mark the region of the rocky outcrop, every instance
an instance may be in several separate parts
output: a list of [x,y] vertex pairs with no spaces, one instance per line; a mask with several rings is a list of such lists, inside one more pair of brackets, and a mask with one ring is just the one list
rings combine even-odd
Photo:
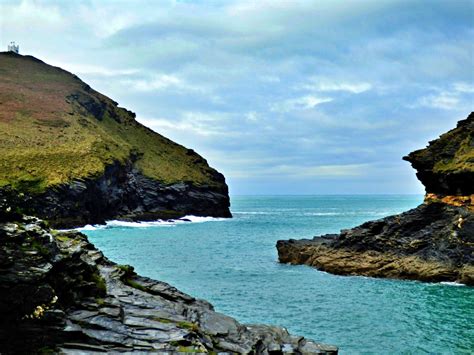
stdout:
[[219,187],[204,185],[196,186],[189,182],[181,182],[167,185],[146,177],[130,163],[125,165],[117,163],[107,167],[102,175],[95,179],[87,179],[77,180],[49,189],[44,193],[32,195],[24,194],[25,201],[23,205],[28,207],[27,212],[45,219],[55,228],[70,228],[82,226],[86,224],[101,224],[110,219],[149,221],[150,220],[180,218],[186,215],[221,217],[232,217],[229,208],[230,204],[227,187],[223,176],[216,172],[215,179],[223,184]]
[[456,128],[444,134],[438,139],[431,142],[427,148],[418,150],[411,153],[403,158],[411,163],[413,168],[417,170],[417,176],[426,188],[425,192],[443,196],[467,196],[474,195],[474,113],[471,113],[466,120],[459,121]]
[[457,127],[434,141],[425,149],[414,152],[406,157],[418,171],[417,175],[426,188],[427,193],[423,204],[416,208],[401,214],[375,221],[367,222],[355,228],[336,234],[319,236],[309,240],[298,240],[278,241],[277,246],[280,262],[295,264],[306,264],[331,273],[343,275],[359,275],[417,280],[433,282],[444,281],[454,281],[474,286],[474,176],[474,117],[472,113],[467,119],[459,122]]
[[359,275],[418,280],[430,282],[451,281],[474,285],[474,214],[470,213],[464,208],[437,203],[423,205],[407,212],[375,221],[365,223],[353,229],[341,231],[340,235],[326,235],[307,240],[298,240],[278,241],[277,246],[280,262],[295,264],[306,264],[331,273],[343,275]]
[[77,232],[59,233],[49,230],[41,220],[33,217],[24,217],[7,207],[7,212],[0,215],[0,347],[2,354],[25,353],[64,353],[143,352],[174,353],[201,352],[256,354],[337,354],[337,348],[316,343],[301,337],[290,335],[285,329],[262,325],[242,325],[232,318],[216,312],[208,302],[194,298],[165,283],[136,275],[131,266],[114,264],[92,245],[85,236]]

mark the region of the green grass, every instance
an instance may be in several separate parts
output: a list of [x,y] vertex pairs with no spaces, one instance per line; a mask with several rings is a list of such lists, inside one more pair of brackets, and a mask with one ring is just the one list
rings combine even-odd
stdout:
[[106,284],[104,278],[98,273],[94,273],[91,275],[91,279],[96,285],[98,290],[103,294],[107,293],[106,292]]
[[147,291],[146,287],[145,287],[133,280],[129,278],[127,278],[122,281],[127,285],[131,287],[145,292]]
[[443,159],[437,162],[434,167],[434,172],[441,172],[464,171],[474,171],[474,148],[471,146],[472,138],[468,136],[460,142],[455,153],[453,157],[448,159]]
[[460,121],[457,127],[444,134],[438,139],[431,142],[427,148],[418,150],[409,154],[409,160],[413,161],[423,169],[426,170],[432,169],[433,173],[445,174],[450,173],[458,174],[456,173],[474,172],[474,116],[471,114],[466,120]]
[[[132,154],[137,157],[135,165],[145,176],[167,184],[185,181],[198,185],[218,185],[213,176],[215,172],[202,157],[139,124],[132,113],[116,106],[112,100],[90,89],[76,77],[67,72],[27,57],[0,53],[0,101],[2,108],[0,115],[0,186],[10,185],[20,191],[38,193],[48,188],[63,184],[75,179],[93,178],[102,174],[106,166],[116,162],[123,164],[129,161]],[[105,109],[102,117],[96,117],[77,102],[67,98],[72,94],[79,94]]]

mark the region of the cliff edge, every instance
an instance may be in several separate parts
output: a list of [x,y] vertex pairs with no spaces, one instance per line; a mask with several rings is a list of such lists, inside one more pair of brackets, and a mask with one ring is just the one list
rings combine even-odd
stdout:
[[127,265],[118,265],[110,261],[88,241],[86,236],[76,232],[59,233],[49,229],[44,222],[35,217],[29,217],[16,213],[12,200],[7,202],[2,200],[0,206],[0,345],[2,354],[40,354],[45,353],[78,354],[115,353],[183,353],[296,354],[337,354],[337,347],[319,344],[305,338],[291,335],[283,328],[263,325],[242,325],[231,317],[215,312],[211,304],[183,293],[166,283],[139,276]]
[[278,241],[277,246],[280,262],[295,264],[306,264],[328,272],[343,275],[359,275],[417,280],[433,282],[446,281],[454,281],[474,286],[474,114],[471,113],[468,118],[459,122],[456,128],[444,134],[440,138],[429,143],[428,147],[411,153],[404,159],[409,161],[417,171],[417,176],[426,188],[425,202],[416,208],[401,214],[365,223],[357,227],[334,234],[319,236],[309,240],[296,240]]
[[0,54],[0,190],[12,190],[23,197],[29,213],[47,220],[55,227],[74,227],[90,223],[102,223],[108,219],[145,220],[175,218],[190,214],[204,216],[230,217],[228,190],[224,176],[209,166],[205,159],[192,150],[177,144],[144,126],[135,120],[135,114],[119,106],[116,102],[97,92],[74,75],[59,68],[51,66],[33,57],[8,52]]

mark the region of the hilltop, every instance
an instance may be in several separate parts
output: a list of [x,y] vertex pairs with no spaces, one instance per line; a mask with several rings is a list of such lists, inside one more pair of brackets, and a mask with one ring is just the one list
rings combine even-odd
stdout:
[[8,52],[0,55],[0,190],[25,195],[25,206],[30,207],[32,213],[48,220],[57,226],[68,227],[89,223],[99,223],[112,218],[137,219],[151,219],[182,216],[190,214],[230,217],[228,190],[224,176],[209,166],[205,159],[193,151],[173,142],[136,121],[134,113],[118,106],[116,102],[94,90],[76,76],[60,68],[51,66],[31,56],[24,56]]
[[282,240],[277,243],[280,262],[311,265],[321,270],[343,275],[360,275],[430,281],[455,281],[474,286],[474,114],[471,113],[468,118],[459,122],[456,128],[444,134],[440,138],[429,143],[428,147],[411,153],[405,157],[417,171],[418,178],[425,186],[426,194],[424,203],[416,208],[395,216],[390,216],[380,220],[367,222],[357,227],[334,234],[319,236],[309,240]]

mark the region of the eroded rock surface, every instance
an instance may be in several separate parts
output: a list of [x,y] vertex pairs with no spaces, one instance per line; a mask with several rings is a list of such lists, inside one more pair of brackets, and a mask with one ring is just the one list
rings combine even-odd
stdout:
[[410,161],[417,170],[417,176],[426,188],[425,202],[418,207],[404,213],[375,221],[367,222],[355,228],[343,231],[339,234],[319,236],[309,240],[298,240],[278,241],[277,246],[280,262],[296,264],[306,264],[328,272],[344,275],[360,275],[429,281],[455,281],[474,286],[474,115],[470,114],[468,118],[459,122],[456,128],[430,143],[427,148],[411,153],[405,159]]
[[212,305],[183,293],[168,284],[136,275],[131,266],[117,265],[110,261],[87,240],[86,236],[76,232],[56,233],[49,230],[41,220],[31,217],[23,217],[10,210],[0,218],[0,347],[2,354],[16,353],[59,352],[68,354],[110,352],[129,352],[134,351],[167,353],[190,352],[203,352],[258,354],[337,354],[337,348],[319,344],[301,337],[290,335],[285,329],[263,325],[242,325],[232,318],[214,311]]

